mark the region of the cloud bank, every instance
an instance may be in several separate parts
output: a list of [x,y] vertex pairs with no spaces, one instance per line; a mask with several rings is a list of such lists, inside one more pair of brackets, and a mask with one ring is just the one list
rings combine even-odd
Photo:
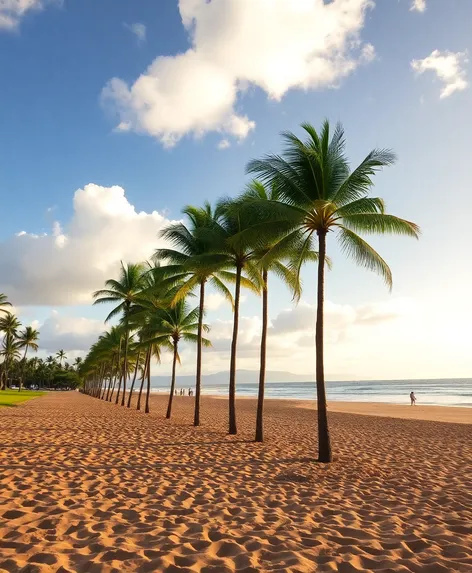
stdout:
[[178,0],[182,23],[189,35],[191,46],[186,52],[170,56],[159,56],[131,86],[119,78],[112,78],[102,92],[103,104],[111,107],[119,117],[118,130],[142,133],[157,138],[165,147],[172,147],[187,133],[199,137],[209,132],[218,132],[242,141],[255,127],[255,123],[240,110],[241,97],[251,86],[261,88],[272,100],[279,100],[291,89],[318,89],[334,87],[361,64],[374,58],[374,46],[362,42],[360,36],[368,9],[374,6],[373,0],[332,0],[328,4],[321,0],[223,0],[209,2],[205,0]]
[[74,192],[74,212],[71,220],[64,228],[57,220],[49,233],[39,235],[23,231],[0,245],[0,292],[6,292],[14,304],[29,305],[58,305],[91,304],[91,292],[102,287],[105,280],[116,275],[120,260],[127,262],[147,260],[156,248],[164,245],[157,236],[160,229],[170,222],[156,210],[150,213],[136,211],[126,198],[124,189],[118,186],[106,187],[90,184]]

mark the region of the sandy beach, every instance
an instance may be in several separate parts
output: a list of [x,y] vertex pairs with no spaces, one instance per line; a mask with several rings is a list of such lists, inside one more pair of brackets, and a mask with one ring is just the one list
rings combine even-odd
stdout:
[[204,396],[201,428],[190,426],[193,398],[175,397],[173,420],[164,420],[165,396],[153,396],[151,415],[121,408],[78,393],[52,393],[14,408],[0,408],[2,443],[0,450],[0,572],[184,572],[188,573],[265,572],[364,572],[439,573],[472,571],[472,424],[471,409],[389,406],[331,404],[330,420],[336,461],[328,467],[315,463],[316,437],[314,405],[272,400],[266,403],[266,444],[252,444],[255,410],[255,400],[237,400],[239,436],[226,436],[226,401]]

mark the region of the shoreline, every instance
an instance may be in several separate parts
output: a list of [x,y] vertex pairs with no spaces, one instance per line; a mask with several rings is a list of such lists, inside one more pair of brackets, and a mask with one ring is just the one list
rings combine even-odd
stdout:
[[[388,418],[411,420],[420,420],[449,423],[472,424],[472,407],[464,406],[438,405],[421,405],[411,406],[407,404],[399,404],[376,402],[345,402],[333,400],[328,402],[328,412]],[[264,402],[275,403],[287,402],[291,405],[300,408],[316,410],[316,400],[306,400],[294,398],[271,398],[265,398]],[[228,400],[227,396],[216,394],[202,394],[201,400],[209,399]],[[253,401],[257,404],[257,397],[249,396],[236,396],[236,401]],[[150,396],[166,397],[166,392],[154,392]],[[188,396],[174,396],[174,399],[189,399]]]

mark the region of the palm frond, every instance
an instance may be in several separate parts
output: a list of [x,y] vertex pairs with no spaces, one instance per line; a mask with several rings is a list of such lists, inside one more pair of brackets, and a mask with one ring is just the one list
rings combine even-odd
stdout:
[[391,270],[384,260],[369,244],[356,234],[347,228],[341,227],[338,236],[340,243],[341,249],[358,264],[377,273],[382,277],[391,291],[393,282]]
[[344,226],[355,232],[362,232],[370,234],[387,234],[402,235],[419,238],[420,232],[418,225],[391,215],[379,213],[374,214],[366,213],[361,214],[355,214],[343,216],[343,226]]

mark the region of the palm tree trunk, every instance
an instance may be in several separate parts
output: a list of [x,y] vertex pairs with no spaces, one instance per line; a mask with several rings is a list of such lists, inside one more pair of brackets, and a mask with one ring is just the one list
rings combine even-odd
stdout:
[[117,393],[115,401],[115,404],[118,404],[120,393],[122,381],[122,373],[120,373],[119,381],[118,384]]
[[112,385],[113,376],[114,360],[114,356],[112,356],[112,359],[110,368],[110,372],[108,388],[106,393],[105,400],[106,401],[110,400],[109,399]]
[[117,360],[117,364],[114,376],[112,389],[111,392],[109,399],[110,403],[112,400],[113,394],[115,389],[116,383],[117,378],[120,367],[120,352],[119,350]]
[[19,389],[18,391],[20,392],[22,390],[24,374],[26,369],[26,356],[28,348],[28,346],[26,345],[24,354],[23,359],[23,365],[20,377]]
[[170,419],[172,410],[172,405],[175,388],[176,368],[177,356],[178,348],[177,350],[178,342],[174,340],[173,362],[172,371],[171,387],[170,392],[167,411],[166,416],[167,419]]
[[138,352],[136,360],[136,363],[134,375],[131,387],[130,388],[128,400],[127,404],[127,408],[130,408],[133,391],[136,379],[137,373],[139,368],[139,364],[140,352]]
[[106,363],[102,362],[100,366],[99,376],[100,378],[100,382],[98,396],[99,399],[103,400],[105,395],[106,389],[106,379],[105,375],[106,369]]
[[149,355],[147,373],[147,389],[146,393],[145,412],[146,414],[150,412],[150,406],[149,402],[150,396],[150,390],[151,386],[150,377],[151,355],[150,351]]
[[139,393],[137,404],[137,410],[140,410],[142,393],[147,370],[151,352],[151,346],[150,346],[146,354],[145,362],[141,379],[141,383]]
[[236,412],[235,406],[236,384],[236,363],[237,341],[239,325],[240,288],[242,268],[238,265],[236,272],[235,295],[233,330],[231,349],[230,368],[229,395],[229,434],[237,435]]
[[205,281],[200,282],[200,295],[199,314],[197,340],[197,364],[196,377],[195,400],[194,422],[194,426],[200,426],[200,406],[201,384],[202,354],[202,340],[203,328],[204,308],[205,286]]
[[123,371],[123,394],[121,403],[121,407],[125,405],[126,388],[126,382],[128,375],[127,361],[128,353],[129,333],[128,326],[126,323],[125,340],[124,358]]
[[263,281],[262,300],[262,328],[260,354],[260,370],[258,396],[255,441],[258,442],[263,442],[263,419],[264,399],[266,368],[266,350],[268,321],[268,271],[264,269],[262,276]]
[[324,279],[326,256],[326,232],[318,232],[319,242],[318,279],[316,330],[316,376],[317,398],[318,426],[318,461],[324,463],[328,463],[332,461],[332,456],[328,423],[326,395],[324,368]]

